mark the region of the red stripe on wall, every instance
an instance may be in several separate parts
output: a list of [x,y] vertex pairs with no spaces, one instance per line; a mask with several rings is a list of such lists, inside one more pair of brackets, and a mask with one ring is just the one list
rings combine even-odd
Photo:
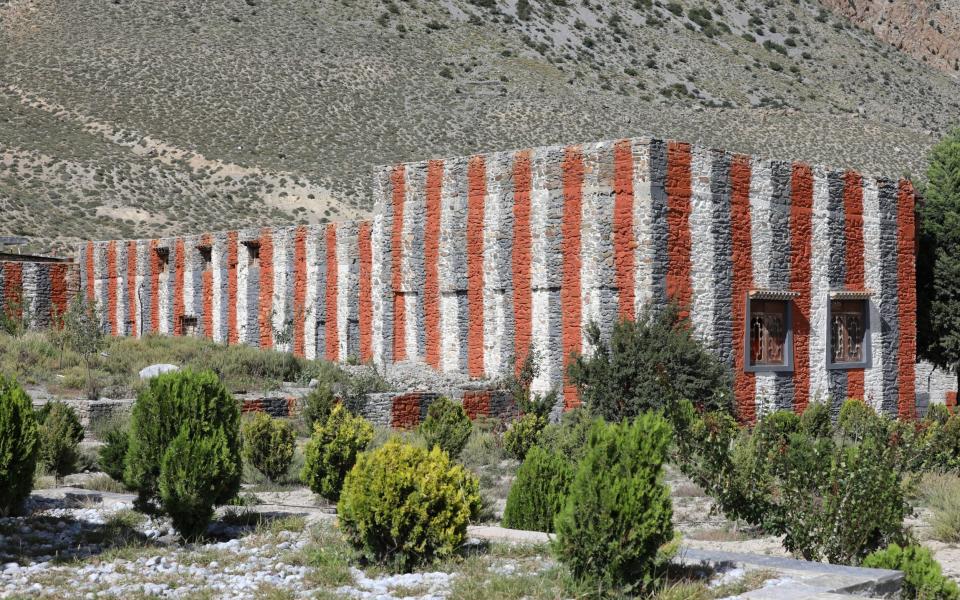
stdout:
[[118,280],[116,242],[111,240],[107,246],[106,258],[107,266],[107,308],[112,337],[120,335],[120,330],[117,315],[117,286]]
[[667,296],[679,305],[682,316],[688,316],[692,303],[691,257],[692,241],[689,223],[691,208],[691,159],[690,144],[672,141],[668,144],[668,169],[666,185],[667,199],[668,253],[668,270],[666,280]]
[[[863,211],[862,177],[854,171],[849,171],[845,174],[844,197],[845,227],[846,259],[846,276],[845,281],[847,289],[858,290],[863,290],[865,285],[864,264]],[[864,369],[848,369],[848,376],[847,397],[863,399],[865,394],[864,387]]]
[[358,302],[359,322],[359,349],[361,362],[371,361],[373,357],[372,348],[372,322],[373,318],[372,301],[372,272],[371,225],[369,221],[364,221],[359,224],[358,239],[359,263],[359,298]]
[[209,248],[211,253],[211,263],[202,272],[202,287],[201,294],[202,298],[203,322],[203,332],[205,337],[209,339],[213,339],[213,270],[212,243],[210,234],[206,234],[202,236],[201,245],[206,248]]
[[259,339],[261,348],[273,348],[273,300],[274,276],[272,232],[266,228],[261,231],[259,258],[260,263],[259,290]]
[[790,289],[799,294],[792,303],[793,342],[794,348],[794,411],[801,414],[808,405],[810,380],[809,360],[811,295],[810,290],[812,243],[813,177],[811,168],[807,164],[795,163],[793,167],[791,186],[790,230],[791,240]]
[[50,274],[51,296],[51,303],[50,312],[51,324],[54,328],[58,328],[62,327],[62,316],[68,310],[69,300],[69,296],[67,286],[67,276],[68,266],[64,264],[55,264],[51,265]]
[[916,417],[915,402],[916,315],[917,311],[915,259],[915,222],[914,209],[915,199],[913,186],[909,181],[903,180],[899,184],[898,205],[898,289],[900,341],[898,354],[899,370],[899,416],[903,419],[912,419]]
[[424,242],[424,262],[425,276],[423,292],[424,316],[425,362],[435,368],[440,367],[440,302],[439,279],[439,252],[441,209],[441,195],[444,164],[442,160],[435,160],[429,162],[426,183],[425,221]]
[[159,327],[160,312],[159,299],[160,271],[160,258],[157,251],[158,247],[158,240],[150,240],[150,268],[151,290],[151,299],[150,303],[151,309],[151,322],[149,331],[152,333],[159,333]]
[[8,262],[3,265],[4,285],[3,289],[5,314],[10,318],[17,320],[21,319],[23,315],[22,263],[14,262]]
[[561,318],[564,376],[564,408],[568,410],[579,406],[579,402],[576,386],[571,383],[566,372],[572,354],[581,352],[581,242],[582,200],[582,188],[584,176],[583,158],[580,149],[575,147],[568,147],[565,152],[565,156],[562,166],[562,174],[564,201],[561,250],[563,261],[561,292]]
[[227,232],[227,344],[238,344],[237,311],[237,300],[238,282],[237,277],[238,255],[238,233],[234,231]]
[[532,331],[532,313],[531,250],[532,242],[530,226],[531,212],[531,195],[532,179],[530,151],[521,151],[515,155],[513,176],[514,184],[514,204],[513,208],[514,220],[512,261],[514,318],[515,328],[515,371],[518,375],[530,351]]
[[130,335],[134,337],[138,337],[138,327],[139,317],[137,305],[138,296],[137,277],[137,269],[138,263],[137,244],[134,240],[127,243],[127,274],[128,314],[127,318],[130,323]]
[[93,242],[91,240],[87,245],[85,271],[86,269],[86,293],[87,301],[91,304],[95,302],[95,277],[94,254],[95,251]]
[[753,283],[751,225],[749,193],[750,189],[751,172],[750,157],[742,155],[734,155],[731,162],[731,216],[733,283],[732,288],[734,387],[735,402],[738,420],[742,423],[753,423],[756,417],[755,402],[755,375],[745,371],[746,300]]
[[484,245],[483,233],[486,187],[486,177],[485,160],[483,156],[476,156],[470,160],[468,167],[468,192],[466,234],[467,272],[468,331],[467,350],[467,361],[468,373],[473,377],[482,377],[484,373],[484,314],[483,297],[484,275],[483,271]]
[[337,298],[338,292],[337,251],[336,246],[337,240],[336,225],[329,224],[326,231],[326,267],[327,271],[326,288],[325,355],[328,360],[336,362],[339,358],[339,343]]
[[405,309],[405,299],[402,293],[402,257],[403,216],[405,196],[405,171],[403,165],[397,165],[392,173],[393,192],[392,196],[393,208],[393,218],[391,243],[392,247],[392,298],[394,311],[393,320],[393,361],[401,361],[406,359],[405,331],[406,320]]
[[613,220],[615,279],[619,294],[619,315],[621,319],[633,319],[635,314],[634,281],[635,264],[634,255],[636,244],[633,233],[633,203],[634,199],[633,180],[633,160],[631,143],[628,139],[616,143],[614,150],[614,174],[615,196]]
[[301,357],[305,356],[305,329],[306,307],[307,275],[306,244],[307,229],[303,225],[296,228],[294,236],[294,283],[293,306],[293,354]]
[[173,300],[174,314],[173,335],[178,336],[183,335],[182,321],[185,313],[184,296],[185,254],[185,248],[183,240],[178,238],[175,243],[176,256],[174,262],[174,296]]

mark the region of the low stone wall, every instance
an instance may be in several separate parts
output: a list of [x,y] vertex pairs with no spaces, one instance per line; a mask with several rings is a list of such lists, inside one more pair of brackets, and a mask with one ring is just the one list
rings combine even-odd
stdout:
[[[97,400],[75,399],[59,399],[75,410],[80,421],[87,432],[91,432],[97,425],[103,423],[129,415],[135,399],[104,399]],[[33,405],[35,409],[39,409],[51,400],[44,398],[34,400]]]
[[[430,405],[442,396],[440,393],[423,391],[390,392],[370,394],[361,414],[372,423],[378,426],[399,429],[407,429],[416,427],[425,419]],[[511,395],[505,390],[488,390],[461,390],[459,396],[454,395],[454,399],[460,401],[470,419],[487,418],[506,420],[513,418],[518,414]]]

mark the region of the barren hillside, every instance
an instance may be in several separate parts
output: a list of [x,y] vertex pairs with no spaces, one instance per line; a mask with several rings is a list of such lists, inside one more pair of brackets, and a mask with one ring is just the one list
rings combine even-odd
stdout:
[[0,0],[0,201],[6,232],[36,236],[35,248],[61,247],[74,239],[140,236],[282,222],[310,222],[358,214],[369,206],[368,179],[374,164],[566,141],[580,141],[652,133],[779,158],[795,158],[893,174],[922,171],[925,151],[960,113],[960,85],[948,75],[902,53],[815,2],[590,0],[276,0],[208,0],[202,3],[131,0]]

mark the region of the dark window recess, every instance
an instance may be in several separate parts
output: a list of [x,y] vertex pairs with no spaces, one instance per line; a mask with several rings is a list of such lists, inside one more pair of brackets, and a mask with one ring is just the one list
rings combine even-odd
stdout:
[[207,271],[211,270],[212,266],[212,248],[209,246],[202,246],[198,248],[201,260],[202,266],[202,271]]
[[181,334],[184,336],[197,336],[198,321],[197,316],[181,316]]
[[787,314],[788,302],[779,300],[750,300],[749,358],[751,366],[774,366],[786,364],[786,348],[788,328]]
[[864,350],[864,345],[866,329],[866,300],[832,300],[831,305],[831,330],[830,343],[831,361],[836,364],[849,363],[859,363],[865,361]]
[[158,265],[158,273],[163,274],[168,271],[169,263],[169,248],[157,248],[156,253]]
[[248,257],[248,265],[251,267],[259,267],[260,261],[260,246],[259,242],[245,242],[245,246],[247,247]]

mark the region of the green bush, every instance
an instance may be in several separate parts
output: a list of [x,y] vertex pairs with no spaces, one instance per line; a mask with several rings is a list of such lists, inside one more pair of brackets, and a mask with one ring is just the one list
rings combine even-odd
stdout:
[[503,516],[503,527],[548,532],[554,532],[554,518],[564,506],[573,474],[573,467],[567,458],[557,453],[535,447],[530,450],[518,471],[509,493]]
[[457,458],[468,441],[472,428],[472,424],[462,406],[445,397],[441,397],[429,406],[426,418],[418,429],[429,447],[438,446],[453,458]]
[[528,452],[538,442],[541,432],[547,424],[546,418],[529,412],[513,422],[503,435],[503,444],[507,453],[518,460],[523,461]]
[[293,430],[289,423],[278,419],[274,419],[265,413],[259,412],[244,423],[242,428],[243,450],[243,458],[272,482],[277,481],[287,473],[293,458],[295,449],[295,438]]
[[240,478],[240,468],[223,429],[217,429],[207,432],[195,432],[189,424],[184,426],[165,450],[161,463],[159,482],[159,491],[161,507],[171,518],[173,526],[185,540],[192,541],[202,536],[213,515],[217,491],[223,487],[223,482]]
[[40,444],[39,463],[45,471],[53,473],[57,481],[61,481],[63,477],[75,471],[78,458],[78,451],[79,443],[84,439],[84,430],[75,411],[65,403],[58,401],[53,401],[46,404],[42,413],[44,416],[39,428]]
[[198,372],[184,370],[155,376],[139,394],[132,410],[124,479],[128,485],[138,493],[138,505],[148,509],[159,497],[159,483],[163,459],[172,443],[185,428],[191,432],[193,442],[222,432],[231,465],[230,469],[222,469],[223,478],[215,480],[205,493],[214,505],[224,504],[236,495],[239,490],[242,469],[239,428],[240,414],[239,404],[227,391],[216,375],[210,371]]
[[32,488],[37,456],[40,444],[39,435],[31,400],[15,380],[0,375],[0,517],[6,517],[19,510]]
[[565,456],[575,464],[586,454],[587,444],[594,419],[589,410],[583,407],[578,407],[563,414],[559,423],[548,424],[541,432],[537,445]]
[[919,491],[925,505],[932,513],[928,521],[932,531],[931,538],[948,543],[955,543],[960,542],[960,478],[953,474],[928,473],[923,477],[919,487]]
[[830,436],[832,428],[832,420],[829,407],[826,403],[820,402],[814,402],[807,405],[800,418],[800,429],[809,435],[817,438]]
[[124,482],[125,459],[129,445],[129,432],[124,428],[118,426],[107,430],[103,435],[103,444],[100,448],[98,454],[98,465],[101,470],[118,482]]
[[863,439],[867,436],[879,433],[886,429],[887,420],[875,412],[870,406],[860,399],[850,398],[843,403],[837,421],[837,426],[840,433],[852,440],[858,441]]
[[577,385],[582,401],[592,412],[610,422],[631,418],[647,411],[668,408],[681,399],[691,400],[700,410],[730,411],[732,390],[728,369],[694,334],[689,320],[683,318],[675,304],[656,312],[648,312],[636,321],[625,320],[615,325],[608,341],[604,340],[597,325],[592,322],[586,330],[590,345],[596,349],[591,356],[578,356],[569,367],[570,380]]
[[479,513],[481,506],[478,481],[463,466],[453,463],[447,454],[436,447],[429,451],[392,440],[380,448],[361,455],[346,478],[338,508],[340,526],[351,543],[369,560],[402,571],[409,571],[419,565],[452,555],[465,542],[467,526]]
[[933,557],[928,549],[915,545],[903,547],[893,544],[886,548],[872,553],[864,559],[863,566],[871,568],[893,569],[905,572],[900,597],[906,600],[956,600],[960,595],[957,584],[942,574],[941,566]]
[[373,427],[361,417],[352,415],[341,405],[336,405],[325,424],[316,424],[314,432],[305,449],[305,461],[300,476],[301,480],[315,493],[335,503],[340,497],[345,478],[356,462],[359,454],[365,450],[373,438]]
[[330,383],[324,381],[319,383],[307,396],[303,398],[301,408],[301,417],[307,425],[311,432],[317,423],[321,424],[325,423],[337,401]]
[[671,427],[662,417],[647,412],[630,422],[608,425],[598,421],[591,430],[588,449],[575,474],[565,506],[555,520],[557,536],[554,548],[559,560],[568,566],[574,578],[599,591],[627,588],[635,590],[649,589],[655,583],[658,549],[673,538],[670,491],[662,481],[663,464],[671,438]]

